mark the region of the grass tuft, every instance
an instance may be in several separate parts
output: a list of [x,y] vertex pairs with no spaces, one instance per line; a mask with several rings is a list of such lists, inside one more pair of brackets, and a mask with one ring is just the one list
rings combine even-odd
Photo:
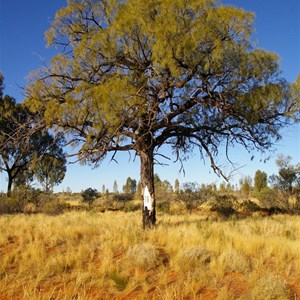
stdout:
[[192,271],[191,272],[195,271],[195,269],[204,268],[210,263],[212,257],[212,253],[206,249],[200,246],[195,246],[197,247],[190,247],[180,250],[174,260],[174,266],[176,270],[186,272]]
[[144,243],[142,244],[138,244],[131,248],[127,251],[127,257],[131,264],[133,266],[137,268],[145,270],[149,270],[156,267],[157,266],[162,262],[158,248],[148,243]]
[[234,249],[230,249],[221,253],[219,257],[219,266],[223,268],[225,272],[233,272],[246,273],[250,271],[250,262],[248,258],[244,255],[238,252],[238,251]]
[[250,299],[253,300],[287,300],[291,299],[291,294],[290,290],[289,290],[286,282],[280,276],[272,274],[265,274],[257,280],[254,285],[250,295]]

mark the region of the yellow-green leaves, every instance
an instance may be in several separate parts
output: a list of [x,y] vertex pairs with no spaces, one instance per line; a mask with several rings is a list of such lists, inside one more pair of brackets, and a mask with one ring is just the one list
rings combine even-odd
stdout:
[[[108,151],[129,150],[143,151],[160,147],[162,143],[167,142],[174,146],[174,152],[178,154],[183,149],[185,153],[196,145],[211,158],[216,154],[219,144],[226,140],[227,145],[237,141],[246,147],[250,144],[260,148],[269,147],[271,137],[278,137],[277,130],[282,121],[281,117],[294,114],[300,88],[300,78],[294,86],[288,86],[280,78],[278,55],[254,47],[251,41],[253,14],[231,6],[224,6],[214,0],[69,0],[67,6],[58,11],[50,29],[46,34],[48,45],[56,45],[62,52],[53,58],[49,67],[41,70],[27,89],[27,103],[34,110],[42,110],[47,125],[56,126],[65,132],[74,134],[76,143],[83,140],[80,157],[94,162],[105,156]],[[211,160],[212,168],[219,170]]]

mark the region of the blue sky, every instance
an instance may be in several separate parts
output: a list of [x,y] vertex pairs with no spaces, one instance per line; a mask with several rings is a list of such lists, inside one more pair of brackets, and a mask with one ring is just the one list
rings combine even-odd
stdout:
[[[22,88],[26,85],[26,78],[30,72],[40,67],[55,54],[55,49],[45,48],[44,33],[49,27],[57,10],[66,5],[66,0],[0,0],[0,70],[5,76],[5,94],[12,96],[20,103],[24,100]],[[258,47],[275,52],[281,57],[281,68],[286,79],[292,83],[300,72],[300,0],[281,1],[267,0],[262,1],[254,0],[224,0],[220,3],[233,5],[255,13],[256,17],[254,25],[256,32],[254,37],[258,42]],[[55,188],[56,191],[61,191],[69,187],[75,192],[90,187],[100,190],[103,184],[112,191],[113,180],[117,180],[120,191],[128,176],[139,180],[139,157],[134,161],[134,153],[130,156],[126,153],[121,153],[117,156],[118,164],[105,159],[99,168],[93,169],[89,166],[81,166],[77,164],[69,165],[66,177],[61,185]],[[285,129],[281,132],[283,139],[275,147],[277,151],[271,152],[271,157],[266,163],[260,162],[262,156],[258,153],[254,153],[255,159],[250,161],[251,154],[240,148],[231,149],[231,159],[241,167],[232,178],[232,183],[237,183],[242,176],[249,175],[253,177],[256,170],[260,169],[270,175],[277,172],[275,161],[277,154],[282,153],[293,157],[293,163],[300,163],[300,125]],[[174,156],[167,167],[156,166],[155,170],[162,179],[167,179],[172,185],[177,177],[181,183],[188,181],[196,181],[200,183],[218,183],[223,182],[210,170],[208,162],[200,161],[196,151],[185,164],[185,175],[179,172],[180,167],[179,163],[173,163]],[[6,177],[0,174],[0,191],[6,189]],[[225,174],[230,172],[229,166],[225,166]],[[221,157],[219,162],[225,164]],[[168,148],[164,153],[169,153]]]

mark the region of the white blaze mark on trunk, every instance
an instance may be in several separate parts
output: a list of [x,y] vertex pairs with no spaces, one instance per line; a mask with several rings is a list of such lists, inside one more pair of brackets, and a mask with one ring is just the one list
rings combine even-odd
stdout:
[[151,196],[149,192],[147,185],[144,189],[143,195],[144,203],[144,208],[148,207],[146,208],[150,211],[152,207],[151,206]]

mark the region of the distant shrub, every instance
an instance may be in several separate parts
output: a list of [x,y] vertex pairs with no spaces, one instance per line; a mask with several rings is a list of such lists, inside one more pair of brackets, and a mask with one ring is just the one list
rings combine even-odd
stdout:
[[243,201],[239,206],[239,210],[243,211],[244,212],[250,213],[259,211],[260,209],[261,211],[261,207],[257,204],[254,202],[250,200],[245,200],[247,201]]
[[38,211],[38,210],[37,206],[33,203],[27,203],[23,209],[23,213],[27,214],[31,214],[39,212]]
[[160,201],[162,202],[158,202],[156,206],[158,211],[165,213],[170,213],[170,209],[171,205],[170,201]]
[[216,194],[214,197],[212,206],[211,207],[211,211],[217,212],[221,217],[227,218],[231,216],[236,213],[235,207],[236,203],[236,197],[232,195],[228,194],[220,195]]
[[81,194],[83,201],[89,204],[89,206],[91,206],[98,196],[98,193],[96,189],[91,188],[87,188],[87,189],[81,192]]
[[134,199],[134,194],[130,193],[116,193],[112,195],[112,200],[115,201],[126,202]]
[[141,204],[137,204],[132,202],[129,202],[125,203],[123,210],[126,212],[131,212],[139,210],[141,210]]
[[0,198],[0,213],[10,214],[15,213],[17,213],[28,212],[27,208],[30,203],[31,207],[36,206],[37,203],[39,198],[42,193],[40,190],[31,188],[32,187],[24,186],[16,186],[9,197],[5,195],[1,195]]
[[40,209],[40,213],[41,212],[48,215],[58,215],[62,213],[68,207],[67,203],[61,201],[55,200],[51,200],[49,201],[44,203]]
[[0,214],[7,214],[16,213],[18,210],[18,204],[15,200],[11,198],[6,196],[7,195],[1,195],[0,198]]
[[208,200],[207,194],[206,191],[202,193],[199,185],[195,182],[187,182],[182,185],[182,189],[181,190],[177,195],[177,201],[179,201],[185,208],[189,213],[191,213],[201,205]]
[[270,188],[265,188],[260,191],[261,192],[257,192],[256,191],[255,196],[261,202],[263,206],[267,207],[271,207],[275,205],[276,207],[277,194],[275,190]]

